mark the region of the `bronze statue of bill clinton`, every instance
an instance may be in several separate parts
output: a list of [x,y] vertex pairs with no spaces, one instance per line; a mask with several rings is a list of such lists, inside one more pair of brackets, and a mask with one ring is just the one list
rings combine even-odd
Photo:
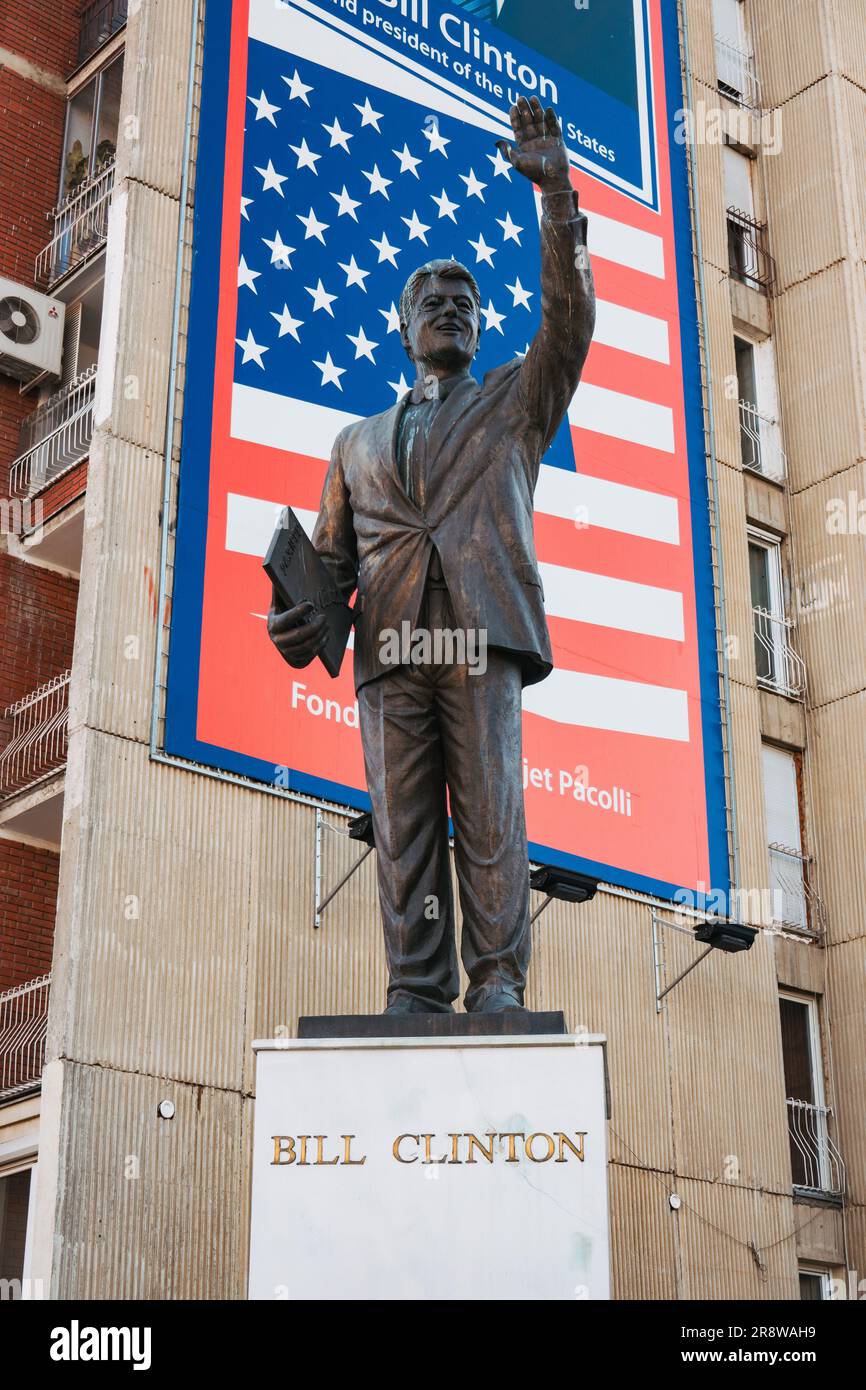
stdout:
[[[335,440],[313,543],[345,601],[357,587],[354,666],[367,779],[371,802],[389,979],[387,1013],[451,1011],[459,986],[449,865],[447,791],[454,827],[456,865],[463,919],[462,959],[470,981],[464,1002],[469,1011],[496,1012],[522,1008],[530,948],[528,858],[522,787],[521,689],[548,676],[553,666],[533,537],[533,494],[541,463],[576,390],[594,329],[594,292],[586,249],[586,218],[579,212],[560,126],[553,111],[523,97],[510,112],[515,144],[496,142],[514,169],[541,188],[541,325],[526,355],[489,372],[480,386],[469,371],[480,341],[480,294],[472,273],[454,261],[433,261],[412,274],[400,302],[402,342],[416,369],[415,386],[393,409],[345,428]],[[290,666],[306,666],[324,642],[324,622],[303,603],[288,611],[270,610],[269,635]],[[487,663],[438,659],[435,640],[423,659],[407,659],[405,645],[386,640],[387,633],[481,633]]]

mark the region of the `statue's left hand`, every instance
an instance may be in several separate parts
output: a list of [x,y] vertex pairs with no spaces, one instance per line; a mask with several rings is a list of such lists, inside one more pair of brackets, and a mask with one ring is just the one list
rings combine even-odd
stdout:
[[518,172],[540,186],[544,193],[571,189],[569,161],[559,121],[552,107],[544,111],[537,97],[521,97],[511,109],[510,116],[516,144],[511,146],[505,141],[497,141],[497,146],[502,154]]

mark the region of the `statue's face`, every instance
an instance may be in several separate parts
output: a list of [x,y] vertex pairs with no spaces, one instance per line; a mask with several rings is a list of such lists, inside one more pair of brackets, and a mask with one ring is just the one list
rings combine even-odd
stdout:
[[425,282],[413,309],[410,322],[402,326],[401,335],[404,346],[413,360],[457,369],[471,364],[478,346],[480,320],[470,285],[464,280],[431,276]]

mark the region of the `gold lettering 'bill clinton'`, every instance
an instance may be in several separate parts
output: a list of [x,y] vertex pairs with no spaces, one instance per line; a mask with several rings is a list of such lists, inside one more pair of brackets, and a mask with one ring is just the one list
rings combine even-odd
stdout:
[[[486,1132],[481,1136],[468,1132],[451,1132],[441,1137],[431,1133],[406,1133],[396,1136],[391,1147],[392,1158],[401,1164],[430,1164],[469,1165],[498,1162],[519,1163],[525,1159],[536,1165],[548,1162],[564,1163],[574,1160],[584,1163],[586,1132],[537,1131],[531,1133],[523,1132]],[[340,1135],[339,1142],[326,1135],[273,1135],[274,1148],[271,1166],[362,1166],[368,1157],[352,1150],[357,1135]]]

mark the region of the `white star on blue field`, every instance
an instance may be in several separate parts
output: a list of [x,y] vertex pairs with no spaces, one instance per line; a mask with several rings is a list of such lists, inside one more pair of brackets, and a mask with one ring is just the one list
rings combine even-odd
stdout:
[[[366,417],[389,407],[408,389],[414,373],[399,338],[398,304],[405,281],[418,265],[435,258],[456,258],[475,274],[482,295],[482,343],[473,371],[480,382],[485,372],[524,353],[540,322],[539,233],[532,187],[498,154],[494,135],[256,42],[251,42],[247,90],[235,381]],[[545,461],[575,467],[567,426],[561,443]]]

